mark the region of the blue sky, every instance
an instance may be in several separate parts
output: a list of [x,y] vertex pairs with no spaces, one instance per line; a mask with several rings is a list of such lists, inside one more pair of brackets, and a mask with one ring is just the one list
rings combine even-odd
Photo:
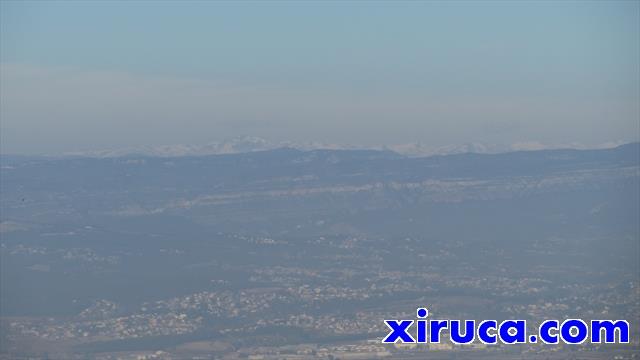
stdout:
[[15,153],[47,153],[125,146],[207,142],[245,134],[278,140],[319,141],[374,145],[420,141],[438,146],[470,142],[510,143],[532,141],[554,144],[577,142],[589,145],[612,141],[637,141],[639,136],[640,60],[640,1],[544,2],[169,2],[105,2],[1,1],[0,6],[0,109],[1,151]]

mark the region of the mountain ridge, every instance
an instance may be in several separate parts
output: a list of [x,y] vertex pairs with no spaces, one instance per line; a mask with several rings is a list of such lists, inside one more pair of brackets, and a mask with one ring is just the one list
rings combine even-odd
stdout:
[[474,142],[455,145],[433,146],[420,142],[414,142],[402,144],[374,146],[346,145],[333,143],[281,141],[276,142],[253,136],[242,136],[218,142],[212,142],[202,145],[186,145],[182,144],[172,145],[128,147],[123,148],[87,151],[66,152],[54,157],[85,157],[106,158],[140,156],[165,157],[198,156],[233,154],[273,150],[281,148],[291,148],[304,151],[317,150],[366,150],[391,151],[409,157],[421,157],[469,153],[486,154],[495,154],[519,151],[552,150],[567,149],[584,150],[613,148],[625,144],[619,141],[603,143],[595,146],[587,146],[577,143],[550,145],[534,142],[519,142],[508,145],[491,144]]

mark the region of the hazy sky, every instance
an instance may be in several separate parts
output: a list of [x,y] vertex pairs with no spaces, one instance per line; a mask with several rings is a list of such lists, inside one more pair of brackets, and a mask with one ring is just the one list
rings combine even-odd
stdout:
[[437,146],[470,142],[509,143],[529,141],[594,144],[611,141],[637,141],[640,136],[640,1],[564,2],[323,2],[105,2],[0,1],[0,150],[6,153],[48,153],[127,146],[187,143],[198,144],[240,135],[254,135],[276,140],[320,141],[371,145],[420,141]]

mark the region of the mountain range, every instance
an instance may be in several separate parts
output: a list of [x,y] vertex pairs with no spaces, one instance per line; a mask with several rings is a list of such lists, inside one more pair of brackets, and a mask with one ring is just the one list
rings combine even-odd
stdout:
[[468,153],[485,154],[496,154],[514,151],[562,149],[603,149],[612,148],[623,144],[623,142],[609,142],[591,146],[578,143],[557,144],[551,145],[538,142],[518,142],[505,145],[476,142],[442,146],[434,146],[421,142],[413,142],[401,144],[374,146],[346,145],[335,143],[315,142],[271,141],[257,136],[241,136],[222,141],[212,142],[201,145],[190,145],[182,144],[151,146],[143,146],[87,151],[65,152],[63,156],[74,156],[103,158],[133,156],[147,156],[170,157],[233,154],[271,150],[281,148],[291,148],[301,150],[390,150],[399,154],[411,157],[419,157]]

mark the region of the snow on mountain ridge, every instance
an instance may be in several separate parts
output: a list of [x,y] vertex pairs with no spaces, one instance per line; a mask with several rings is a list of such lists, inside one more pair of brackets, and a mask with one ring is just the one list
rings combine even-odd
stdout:
[[70,152],[62,154],[66,156],[81,156],[103,158],[134,156],[174,157],[231,154],[271,150],[279,148],[292,148],[306,151],[323,149],[334,150],[389,150],[410,157],[421,157],[437,155],[446,155],[466,153],[493,154],[516,151],[555,149],[600,149],[613,148],[625,143],[621,141],[608,142],[593,146],[587,146],[577,143],[551,145],[533,141],[527,142],[519,142],[508,145],[489,144],[476,142],[463,144],[434,147],[421,142],[416,142],[383,146],[363,146],[316,142],[294,142],[290,141],[276,142],[253,136],[243,136],[220,142],[212,142],[202,145],[187,145],[183,144],[152,146],[144,146],[116,149]]

